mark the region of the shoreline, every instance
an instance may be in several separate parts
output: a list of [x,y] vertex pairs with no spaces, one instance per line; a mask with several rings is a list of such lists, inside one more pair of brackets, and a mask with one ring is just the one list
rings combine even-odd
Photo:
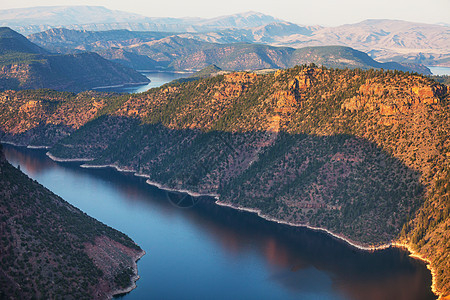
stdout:
[[[100,168],[111,167],[120,172],[134,172],[134,176],[147,178],[146,183],[166,191],[185,193],[191,196],[197,197],[202,196],[209,196],[215,199],[215,204],[220,206],[232,208],[240,211],[244,211],[256,214],[263,219],[268,221],[295,227],[302,227],[317,231],[321,231],[333,237],[343,241],[349,245],[363,251],[375,251],[387,249],[393,247],[404,249],[408,251],[410,257],[424,262],[428,270],[430,270],[432,277],[432,281],[431,290],[439,299],[443,299],[442,294],[437,291],[436,284],[436,271],[431,265],[431,261],[424,257],[414,250],[404,241],[393,241],[389,243],[378,246],[365,246],[350,240],[338,234],[336,234],[324,228],[316,227],[305,224],[296,224],[276,219],[262,214],[260,210],[256,209],[242,207],[220,201],[218,194],[204,194],[182,189],[177,189],[165,187],[164,185],[150,180],[150,176],[145,174],[137,173],[133,170],[128,170],[122,169],[118,166],[113,164],[109,165],[88,165],[84,164],[79,167],[88,168]],[[67,159],[67,160],[55,157],[48,152],[45,154],[51,159],[61,159],[58,161],[81,161],[78,159]]]
[[436,300],[441,300],[450,299],[448,296],[444,298],[442,294],[437,290],[436,285],[436,271],[432,265],[431,261],[428,259],[423,257],[409,245],[405,242],[404,241],[400,241],[398,242],[394,242],[393,245],[398,248],[402,248],[408,250],[410,253],[410,257],[420,260],[425,263],[425,264],[427,268],[431,273],[432,277],[432,283],[431,288],[432,292],[439,298]]
[[137,177],[147,178],[146,183],[165,191],[183,193],[187,194],[193,197],[199,197],[204,196],[213,197],[217,206],[228,207],[239,211],[243,211],[256,214],[261,218],[267,221],[290,226],[295,227],[303,227],[311,230],[323,232],[346,243],[351,246],[364,251],[372,251],[383,250],[392,247],[405,248],[410,252],[412,257],[417,258],[429,264],[428,260],[420,257],[420,255],[411,249],[406,244],[397,242],[391,242],[386,244],[382,244],[378,246],[367,246],[353,241],[341,235],[334,233],[327,229],[319,227],[315,227],[307,224],[298,224],[285,221],[270,217],[261,213],[260,209],[248,208],[234,205],[230,203],[223,202],[219,200],[220,195],[213,193],[200,193],[185,189],[170,188],[160,183],[149,180],[150,176],[146,174],[138,173],[133,169],[124,169],[114,164],[102,165],[90,165],[84,164],[79,167],[86,168],[114,168],[116,171],[130,173],[134,173],[133,175]]
[[25,146],[29,149],[49,149],[52,147],[50,146]]
[[[203,194],[184,189],[178,189],[170,188],[156,182],[154,182],[147,178],[146,183],[148,184],[156,187],[162,190],[172,192],[184,193],[189,195],[193,197],[197,197],[206,196],[215,198],[218,202],[219,196],[220,195],[211,193],[212,194]],[[148,178],[148,176],[146,175],[136,175],[135,173],[135,176]]]
[[147,82],[143,82],[133,83],[128,83],[116,85],[102,86],[94,87],[90,89],[94,90],[102,89],[113,88],[118,88],[131,86],[142,85],[149,84],[151,81]]
[[2,140],[0,142],[2,144],[6,144],[11,145],[17,147],[29,147],[26,145],[22,145],[12,142],[10,142]]
[[236,206],[232,204],[223,202],[217,199],[215,203],[220,206],[232,208],[241,211],[257,214],[261,218],[270,222],[274,222],[274,223],[286,225],[294,227],[301,227],[309,229],[315,231],[320,231],[325,233],[346,243],[351,246],[364,251],[369,251],[373,252],[374,251],[387,249],[395,245],[395,241],[387,244],[383,244],[378,246],[366,246],[348,239],[338,234],[332,232],[324,228],[311,226],[307,224],[298,224],[276,219],[263,214],[261,212],[259,209],[248,208],[239,206]]
[[0,144],[6,144],[11,145],[17,147],[24,147],[28,149],[50,149],[51,147],[52,146],[40,145],[27,145],[19,144],[12,142],[1,140],[0,139]]
[[56,162],[85,162],[95,160],[92,158],[84,158],[66,159],[60,158],[53,156],[50,152],[46,152],[46,156],[47,156],[52,160]]
[[[123,169],[118,166],[113,164],[105,165],[91,165],[83,164],[79,166],[82,168],[112,168],[116,169],[116,171],[122,172],[126,172],[131,173],[136,171],[132,169],[129,170],[127,169]],[[92,161],[93,159],[89,160]]]
[[134,275],[131,278],[131,282],[130,286],[126,287],[127,288],[118,289],[111,291],[111,293],[107,295],[109,300],[117,296],[123,295],[128,293],[135,289],[137,287],[136,282],[141,278],[138,274],[137,262],[146,254],[145,250],[143,250],[135,256],[133,258],[133,265],[132,267]]
[[136,70],[137,72],[144,73],[166,73],[183,74],[191,74],[201,70],[196,70],[188,71],[190,70],[179,71],[161,70]]
[[[124,169],[115,164],[95,165],[82,164],[80,167],[85,168],[90,168],[94,169],[99,168],[112,168],[119,172],[134,173],[133,175],[137,177],[147,178],[146,183],[153,186],[165,191],[174,192],[185,193],[193,197],[198,197],[205,196],[214,197],[218,201],[219,194],[203,194],[195,192],[185,189],[177,189],[171,188],[159,183],[149,180],[150,176],[144,174],[138,173],[133,169]],[[57,158],[61,161],[65,159]],[[51,158],[55,156],[51,157],[48,155]]]

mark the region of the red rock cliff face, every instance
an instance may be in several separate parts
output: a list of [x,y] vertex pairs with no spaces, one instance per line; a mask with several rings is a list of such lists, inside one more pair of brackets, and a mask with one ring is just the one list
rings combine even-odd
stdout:
[[404,85],[400,83],[389,82],[385,83],[375,82],[367,82],[360,87],[357,95],[352,98],[347,100],[342,104],[342,108],[353,112],[364,109],[377,112],[382,116],[381,122],[385,125],[395,124],[398,118],[412,110],[423,109],[426,105],[436,104],[440,101],[438,97],[441,97],[447,92],[446,87],[441,85],[427,86],[418,83],[412,86]]
[[5,91],[0,97],[0,108],[7,106],[13,102],[17,105],[8,109],[8,113],[16,117],[8,120],[4,120],[0,127],[4,130],[14,134],[22,133],[41,124],[48,124],[68,126],[74,129],[78,128],[93,118],[106,104],[105,99],[99,98],[97,93],[93,92],[86,92],[80,93],[68,101],[64,97],[69,95],[60,94],[53,99],[44,97],[35,97],[31,99],[27,95],[20,92],[12,91]]
[[[110,298],[114,295],[118,294],[122,294],[130,291],[136,287],[135,281],[139,279],[136,261],[146,253],[141,250],[132,249],[105,236],[100,236],[95,239],[95,244],[85,243],[85,250],[96,266],[103,271],[103,275],[96,287],[93,299],[101,299]],[[118,270],[125,268],[123,267],[132,269],[133,275],[131,281],[131,285],[123,288],[117,286],[114,281]]]

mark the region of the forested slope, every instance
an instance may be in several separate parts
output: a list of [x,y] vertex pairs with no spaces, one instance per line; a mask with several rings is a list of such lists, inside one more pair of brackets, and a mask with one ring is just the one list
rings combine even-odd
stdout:
[[0,27],[0,90],[15,89],[48,88],[65,91],[79,91],[86,90],[101,86],[148,83],[150,81],[146,77],[132,69],[105,59],[95,53],[86,52],[73,54],[53,54],[29,41],[23,36],[7,27]]
[[0,146],[0,267],[0,299],[54,299],[58,298],[73,299],[103,299],[110,298],[115,294],[131,287],[136,279],[137,271],[135,261],[145,253],[126,235],[111,228],[88,216],[25,175],[6,161]]
[[[81,101],[67,101],[63,94],[52,94],[52,105],[45,105],[48,91],[4,92],[0,104],[2,139],[24,144],[44,143],[54,147],[49,151],[59,158],[93,158],[89,164],[114,164],[149,176],[150,180],[175,188],[220,195],[220,201],[238,207],[257,209],[268,218],[325,228],[360,245],[375,246],[393,242],[403,242],[429,260],[435,271],[435,288],[446,296],[450,294],[449,219],[450,140],[448,88],[426,77],[411,73],[331,69],[302,66],[265,75],[241,72],[183,83],[170,84],[141,94],[129,95],[99,94]],[[41,132],[53,138],[47,140]],[[78,99],[82,95],[71,95]]]

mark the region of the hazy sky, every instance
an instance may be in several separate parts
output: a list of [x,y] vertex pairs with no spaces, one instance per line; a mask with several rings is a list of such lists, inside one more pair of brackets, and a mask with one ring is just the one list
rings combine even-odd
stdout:
[[219,1],[211,0],[102,0],[95,1],[87,0],[1,0],[0,9],[24,7],[56,5],[98,5],[113,9],[137,13],[152,17],[182,17],[189,16],[210,17],[247,11],[257,11],[296,23],[310,25],[318,24],[323,25],[337,25],[356,22],[371,18],[384,19],[396,19],[428,23],[450,23],[450,0],[376,0],[372,1],[362,0],[223,0]]

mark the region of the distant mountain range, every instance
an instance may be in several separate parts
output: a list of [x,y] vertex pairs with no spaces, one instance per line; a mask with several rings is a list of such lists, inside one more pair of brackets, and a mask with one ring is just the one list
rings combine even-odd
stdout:
[[151,19],[140,15],[121,11],[112,10],[99,6],[43,6],[39,7],[23,8],[14,9],[0,10],[0,18],[2,26],[28,26],[41,25],[54,26],[80,24],[107,23],[136,22],[147,22]]
[[438,25],[423,24],[394,20],[367,20],[359,23],[344,25],[336,27],[302,26],[287,22],[273,23],[256,27],[239,29],[234,28],[217,32],[195,33],[185,33],[180,37],[189,37],[205,41],[222,43],[239,42],[263,43],[278,46],[287,46],[297,48],[309,46],[317,46],[338,45],[351,47],[368,53],[374,58],[383,62],[390,61],[417,63],[428,65],[450,66],[450,27]]
[[242,42],[214,43],[183,35],[157,32],[135,32],[122,30],[98,32],[92,31],[79,31],[60,28],[30,35],[28,38],[35,43],[52,51],[59,51],[63,53],[68,53],[80,51],[93,51],[105,58],[139,70],[150,69],[189,70],[199,70],[209,65],[214,64],[225,70],[253,70],[271,68],[287,68],[297,65],[314,63],[318,65],[335,68],[359,68],[363,69],[380,68],[431,74],[427,67],[411,64],[402,64],[394,62],[384,63],[377,62],[364,53],[345,46],[333,46],[311,47],[297,49],[289,47],[278,47],[257,43]]
[[216,43],[232,43],[237,42],[260,43],[275,46],[284,46],[298,48],[309,46],[323,46],[336,45],[347,46],[367,53],[373,58],[383,62],[392,61],[412,63],[419,63],[431,66],[450,66],[450,27],[445,24],[425,24],[408,22],[396,20],[368,20],[354,24],[348,24],[336,27],[306,26],[291,23],[263,14],[255,12],[249,12],[207,19],[201,18],[151,18],[136,14],[112,10],[97,6],[55,6],[53,7],[38,7],[18,9],[0,10],[0,25],[9,26],[21,33],[27,35],[59,27],[78,30],[99,31],[125,29],[133,31],[152,31],[178,33],[181,37]]
[[59,90],[72,91],[79,91],[94,88],[100,86],[145,83],[150,82],[147,78],[134,70],[115,63],[105,59],[95,53],[86,52],[73,54],[53,54],[46,50],[32,43],[23,36],[12,30],[6,27],[0,28],[0,90],[11,89],[48,88]]
[[222,16],[208,19],[202,18],[152,18],[122,11],[112,10],[99,6],[48,6],[27,8],[0,10],[0,25],[12,27],[19,32],[24,34],[28,34],[45,30],[55,27],[62,26],[72,29],[95,30],[129,29],[129,30],[193,32],[231,28],[243,28],[259,26],[283,21],[271,16],[256,12],[247,12],[226,16]]

